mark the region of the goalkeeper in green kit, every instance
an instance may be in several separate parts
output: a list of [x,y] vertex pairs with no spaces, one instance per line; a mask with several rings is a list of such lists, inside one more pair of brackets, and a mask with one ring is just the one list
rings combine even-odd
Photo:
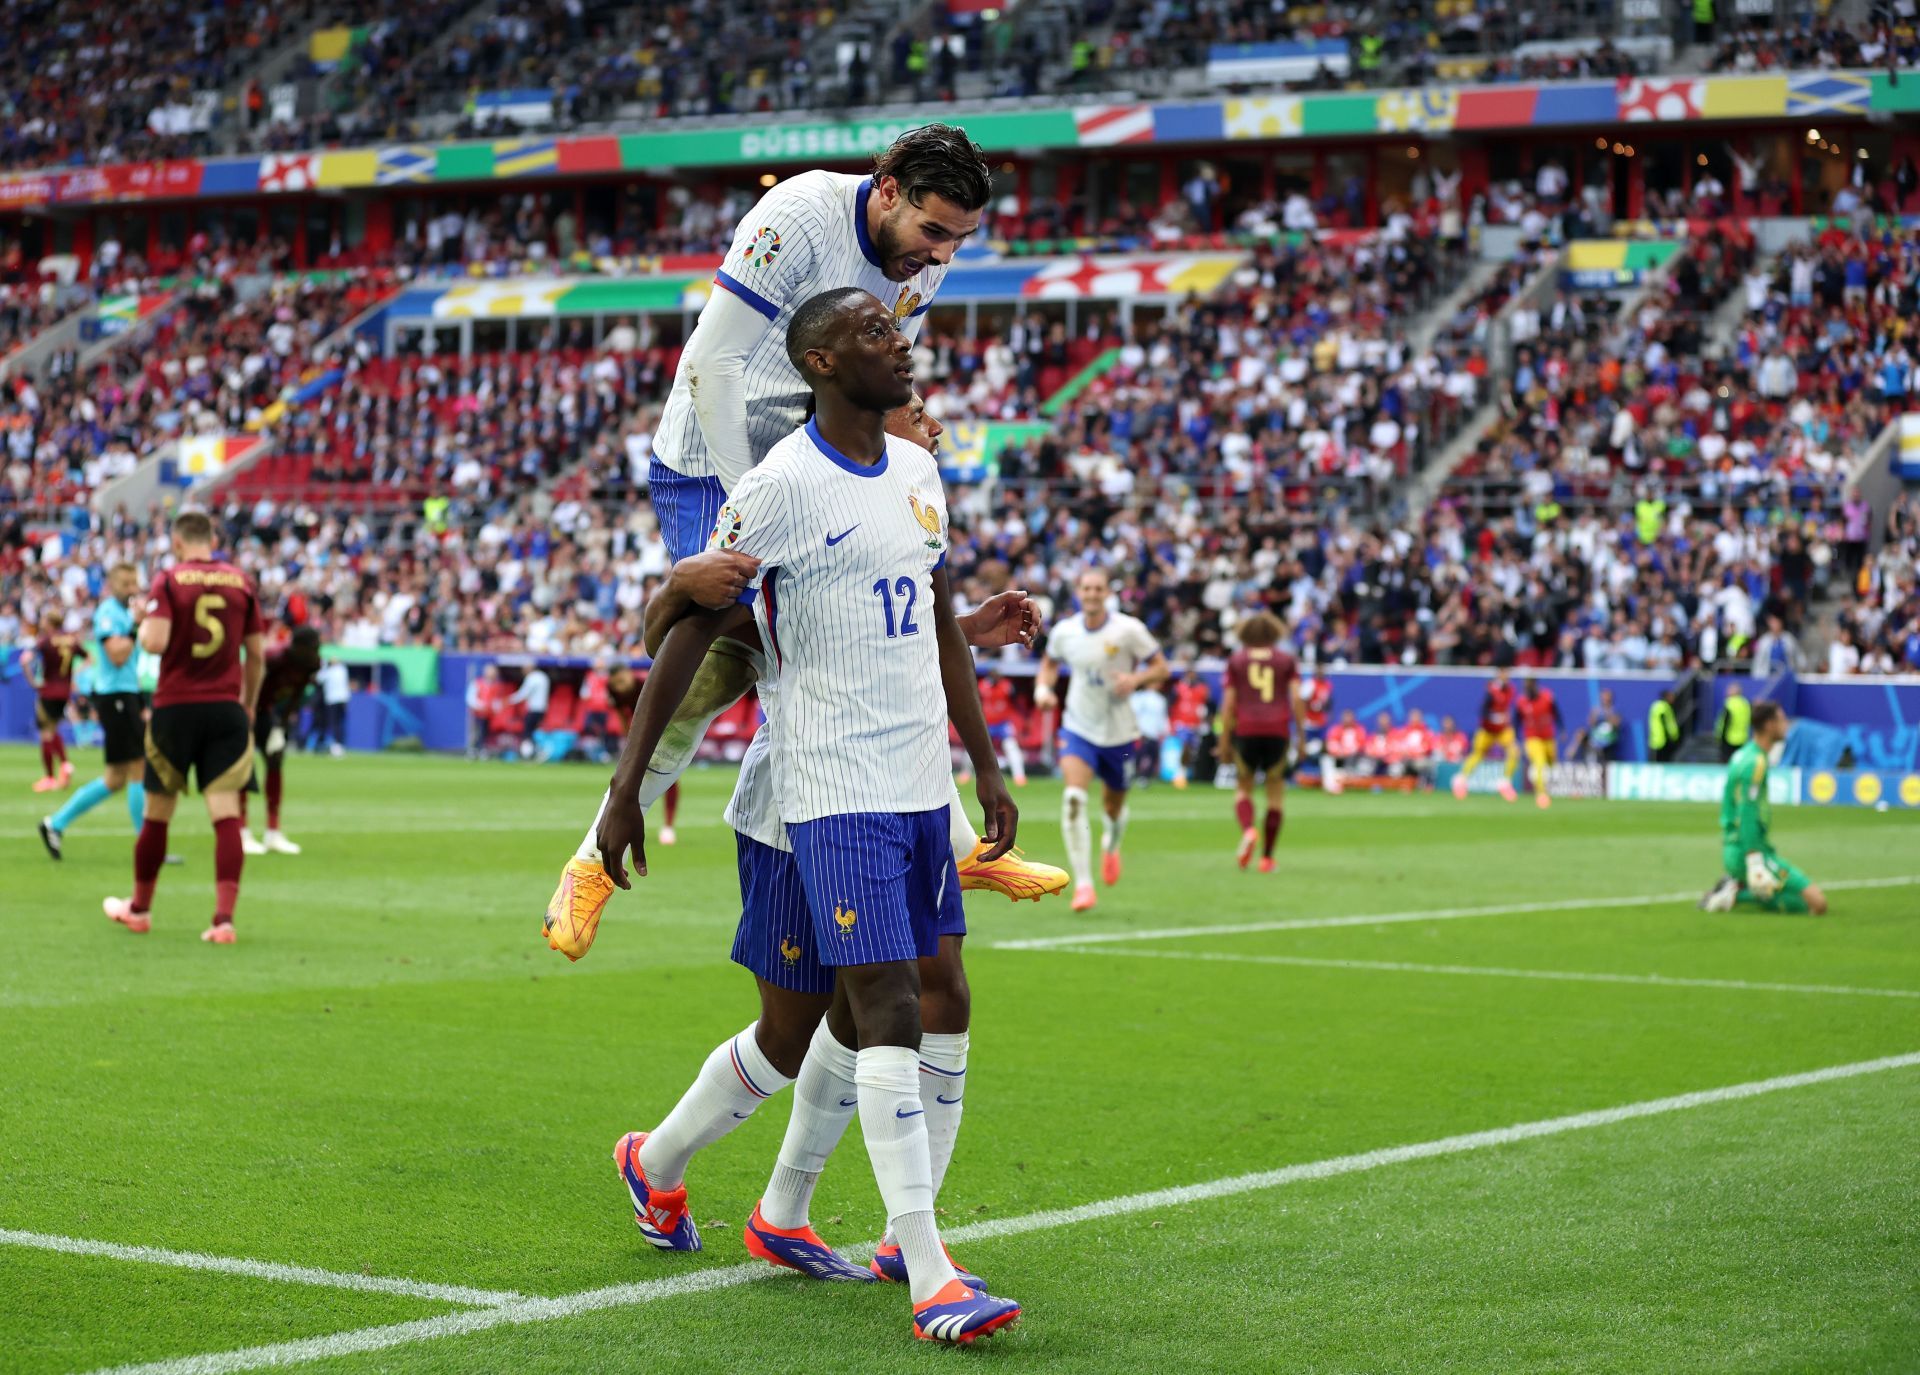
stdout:
[[1760,702],[1753,705],[1750,738],[1732,755],[1724,785],[1720,812],[1725,875],[1698,905],[1710,912],[1730,912],[1737,903],[1748,903],[1770,912],[1825,915],[1828,909],[1825,895],[1800,869],[1777,856],[1767,835],[1771,817],[1767,773],[1771,748],[1785,739],[1789,721],[1778,703]]

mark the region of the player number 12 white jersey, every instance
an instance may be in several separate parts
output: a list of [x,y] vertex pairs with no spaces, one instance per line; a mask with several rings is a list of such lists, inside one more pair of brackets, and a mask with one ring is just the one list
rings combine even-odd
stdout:
[[778,720],[772,751],[781,818],[791,824],[831,815],[920,812],[945,806],[951,798],[947,716],[934,623],[932,576],[946,558],[946,504],[936,463],[920,446],[888,435],[884,460],[867,467],[835,451],[813,422],[775,447],[731,492],[709,543],[761,559],[754,587],[755,618],[772,668]]

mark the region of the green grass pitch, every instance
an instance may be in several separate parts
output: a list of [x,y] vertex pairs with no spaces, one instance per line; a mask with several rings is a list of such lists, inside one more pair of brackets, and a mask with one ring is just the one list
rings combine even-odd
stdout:
[[[784,1095],[695,1162],[688,1180],[706,1251],[663,1256],[641,1242],[608,1154],[622,1131],[658,1122],[712,1046],[753,1017],[751,981],[725,959],[738,906],[722,769],[689,777],[677,849],[652,851],[653,877],[619,897],[588,960],[571,967],[537,936],[540,909],[601,788],[601,772],[400,756],[290,761],[285,828],[306,853],[248,859],[234,948],[200,943],[212,903],[211,834],[196,798],[182,806],[149,937],[114,928],[98,903],[130,887],[130,829],[118,798],[74,826],[61,865],[40,851],[32,750],[0,749],[0,1370],[29,1375],[129,1367],[206,1375],[266,1366],[323,1372],[872,1371],[972,1359],[1005,1371],[1910,1372],[1920,1368],[1920,1063],[1462,1145],[1442,1155],[1390,1149],[1920,1052],[1920,885],[1864,883],[1920,875],[1920,819],[1852,810],[1780,809],[1779,848],[1832,891],[1827,920],[1695,911],[1719,858],[1711,808],[1566,802],[1546,813],[1489,799],[1293,794],[1277,874],[1238,871],[1228,796],[1159,787],[1136,797],[1124,879],[1088,914],[972,894],[973,1091],[942,1205],[960,1259],[1026,1306],[1022,1326],[963,1356],[910,1341],[905,1294],[748,1271],[738,1232],[769,1170],[788,1111]],[[814,1220],[836,1246],[872,1243],[883,1220],[856,1124],[821,1185]],[[1059,858],[1058,788],[1039,782],[1020,794],[1029,853]],[[55,1237],[185,1252],[176,1263],[53,1250]],[[1345,1163],[1142,1203],[1135,1196],[1329,1161]],[[309,1277],[207,1268],[216,1256],[312,1268]],[[1132,933],[1227,926],[1263,929],[1103,940]],[[1099,1215],[1056,1211],[1134,1198]]]

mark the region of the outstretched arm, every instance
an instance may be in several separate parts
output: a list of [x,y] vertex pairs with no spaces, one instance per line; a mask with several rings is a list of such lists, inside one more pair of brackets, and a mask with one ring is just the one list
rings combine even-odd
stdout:
[[680,704],[713,641],[724,633],[750,624],[751,612],[744,605],[718,610],[688,610],[667,632],[642,688],[613,778],[596,838],[608,876],[623,890],[631,887],[622,861],[630,848],[636,873],[644,878],[647,872],[644,851],[644,817],[639,804],[639,790],[659,739]]
[[983,860],[999,859],[1013,847],[1017,830],[1018,813],[1001,773],[980,703],[977,672],[964,633],[952,609],[951,591],[946,569],[935,569],[932,580],[936,632],[938,637],[941,677],[949,716],[972,763],[977,780],[976,792],[985,816],[984,837],[990,845]]

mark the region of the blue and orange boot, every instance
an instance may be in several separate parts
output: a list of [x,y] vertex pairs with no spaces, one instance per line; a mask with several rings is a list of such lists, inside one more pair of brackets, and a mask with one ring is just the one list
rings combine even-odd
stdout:
[[687,1210],[686,1188],[667,1190],[655,1189],[647,1180],[639,1159],[640,1148],[648,1134],[644,1132],[629,1132],[616,1145],[613,1158],[632,1199],[636,1223],[645,1238],[658,1249],[680,1251],[699,1251],[702,1245],[698,1230]]
[[[872,1274],[882,1280],[900,1283],[908,1283],[909,1273],[901,1249],[896,1242],[883,1240],[877,1247],[869,1268]],[[971,1288],[984,1293],[987,1287],[985,1282],[955,1261],[943,1243],[943,1248],[959,1279]]]
[[825,1243],[810,1226],[793,1229],[776,1228],[764,1221],[758,1201],[743,1231],[743,1241],[750,1254],[775,1266],[792,1269],[815,1279],[836,1282],[875,1283],[875,1276],[841,1256]]
[[1020,1305],[1013,1300],[994,1297],[955,1278],[931,1298],[914,1306],[914,1335],[919,1339],[965,1345],[1017,1323],[1021,1315]]

